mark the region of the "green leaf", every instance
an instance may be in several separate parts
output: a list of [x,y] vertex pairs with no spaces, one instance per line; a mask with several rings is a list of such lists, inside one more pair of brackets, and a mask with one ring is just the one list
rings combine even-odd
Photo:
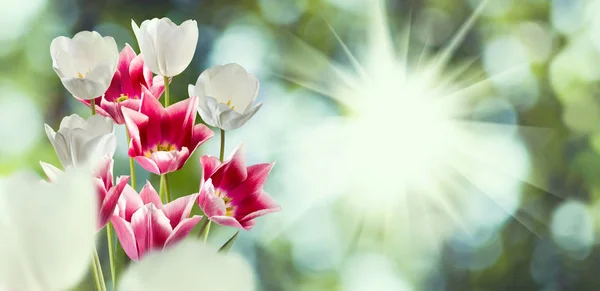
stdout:
[[239,233],[239,231],[237,231],[220,249],[217,251],[220,252],[227,253],[231,247],[235,242]]

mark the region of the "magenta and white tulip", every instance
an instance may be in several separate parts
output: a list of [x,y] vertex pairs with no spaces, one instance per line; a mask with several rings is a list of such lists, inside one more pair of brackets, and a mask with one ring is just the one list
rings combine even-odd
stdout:
[[64,86],[72,95],[79,98],[88,100],[103,95],[109,86],[116,70],[119,54],[115,40],[111,37],[107,36],[103,37],[98,33],[94,31],[81,31],[75,35],[72,39],[62,36],[56,38],[51,42],[50,51],[53,63],[53,68]]
[[188,217],[197,198],[197,194],[188,195],[177,199],[165,205],[161,201],[159,195],[148,181],[139,194],[127,184],[124,190],[114,214],[111,219],[122,247],[130,259],[138,261],[151,251],[162,250],[185,238],[188,234],[200,220],[201,216]]
[[156,98],[142,98],[141,106],[139,112],[126,108],[122,109],[131,139],[129,150],[129,156],[134,158],[143,168],[152,173],[160,175],[181,169],[190,156],[198,146],[213,136],[215,134],[209,128],[202,124],[195,124],[196,115],[196,109],[198,102],[198,98],[189,98],[174,104],[165,109]]
[[224,65],[218,65],[210,68],[201,73],[197,80],[196,85],[188,85],[188,92],[189,96],[197,96],[199,99],[198,111],[203,121],[212,126],[225,130],[229,130],[238,128],[245,124],[261,107],[262,103],[254,104],[259,88],[259,83],[257,79],[246,71],[243,67],[234,63]]
[[[164,78],[160,76],[153,76],[152,72],[145,64],[141,54],[137,55],[127,43],[120,54],[117,69],[113,77],[110,85],[104,94],[94,99],[96,111],[101,115],[112,118],[116,124],[124,124],[124,119],[121,108],[124,107],[137,111],[140,107],[142,96],[150,96],[159,99],[164,90]],[[92,101],[84,99],[78,99],[89,107]]]
[[208,218],[219,224],[249,230],[254,226],[254,219],[269,213],[280,211],[281,207],[262,189],[274,164],[263,163],[246,167],[243,148],[240,146],[227,161],[221,163],[218,158],[211,156],[202,156],[201,161],[203,172],[198,200],[198,204]]

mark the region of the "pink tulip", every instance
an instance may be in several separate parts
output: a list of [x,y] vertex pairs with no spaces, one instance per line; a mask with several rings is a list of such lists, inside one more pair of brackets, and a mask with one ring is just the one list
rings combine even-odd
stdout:
[[[126,186],[129,180],[130,176],[119,176],[117,179],[116,184],[114,184],[113,173],[113,167],[114,161],[108,154],[99,163],[94,173],[94,184],[96,188],[98,211],[98,217],[97,224],[98,230],[102,229],[108,222],[117,205],[118,201]],[[49,181],[52,182],[59,176],[62,171],[59,169],[47,163],[40,162],[43,170],[47,176]]]
[[126,108],[122,108],[125,119],[125,123],[131,137],[131,141],[128,152],[144,169],[158,175],[180,170],[196,148],[215,134],[203,124],[195,124],[198,97],[192,97],[171,105],[165,109],[157,99],[143,97],[139,112]]
[[111,219],[122,247],[131,260],[138,261],[148,253],[155,250],[161,250],[170,246],[185,238],[200,220],[202,216],[189,217],[191,210],[198,195],[194,194],[179,198],[163,206],[158,194],[148,181],[138,196],[134,189],[127,185]]
[[198,200],[198,204],[210,220],[220,224],[248,230],[253,227],[255,218],[270,213],[280,211],[281,207],[262,189],[274,164],[258,164],[246,168],[243,150],[240,146],[229,160],[222,163],[214,156],[202,156],[201,161],[203,172]]
[[[98,114],[112,118],[116,124],[124,124],[124,120],[121,108],[124,107],[137,111],[140,107],[142,96],[149,96],[159,99],[164,90],[164,77],[160,76],[153,77],[152,73],[145,65],[141,55],[137,55],[127,43],[120,54],[117,69],[109,87],[104,95],[95,98],[96,108]],[[91,101],[78,98],[78,100],[90,107]]]

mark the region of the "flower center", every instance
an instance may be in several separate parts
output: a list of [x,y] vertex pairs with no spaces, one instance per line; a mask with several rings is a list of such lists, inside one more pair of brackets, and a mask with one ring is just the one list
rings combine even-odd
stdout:
[[78,72],[77,74],[78,78],[82,78],[87,77],[88,73],[89,75],[90,70],[88,70],[85,74],[84,76],[81,72]]
[[231,106],[231,100],[228,100],[226,103],[220,102],[221,104],[225,104],[233,110],[234,110],[235,106]]
[[222,199],[225,204],[226,208],[226,216],[233,216],[234,207],[231,204],[232,198],[231,198],[227,196],[220,190],[215,190],[215,195],[216,195]]
[[117,102],[119,102],[119,103],[129,99],[129,97],[127,95],[123,94],[121,94],[119,98],[118,97]]
[[159,151],[169,151],[176,150],[177,148],[175,145],[168,142],[161,142],[159,143],[153,147],[147,150],[144,154],[146,157],[150,157],[152,154],[153,153]]

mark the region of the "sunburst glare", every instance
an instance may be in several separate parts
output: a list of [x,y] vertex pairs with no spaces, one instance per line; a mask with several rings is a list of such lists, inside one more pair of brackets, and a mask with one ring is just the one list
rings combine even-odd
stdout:
[[[330,24],[326,23],[351,67],[347,69],[297,38],[291,60],[281,60],[287,70],[280,75],[289,81],[327,97],[339,106],[339,115],[328,117],[295,136],[294,143],[287,148],[293,158],[288,162],[286,188],[302,192],[303,202],[291,209],[296,215],[282,225],[282,232],[316,204],[331,203],[337,211],[355,222],[356,230],[349,248],[354,249],[360,241],[397,252],[411,253],[416,249],[437,250],[440,243],[458,228],[467,236],[484,228],[496,227],[513,217],[525,227],[534,231],[516,212],[520,205],[522,181],[543,189],[543,185],[529,178],[530,157],[521,139],[523,135],[548,135],[544,129],[517,125],[513,106],[506,100],[494,96],[494,82],[519,77],[530,68],[528,63],[518,64],[495,75],[482,78],[473,73],[476,59],[459,65],[449,62],[485,7],[485,2],[479,6],[442,49],[432,54],[427,46],[415,54],[411,48],[411,25],[410,20],[396,42],[386,18],[385,2],[378,0],[371,4],[366,42],[360,53],[355,55]],[[508,114],[514,118],[495,120]],[[316,67],[325,71],[315,75]]]

